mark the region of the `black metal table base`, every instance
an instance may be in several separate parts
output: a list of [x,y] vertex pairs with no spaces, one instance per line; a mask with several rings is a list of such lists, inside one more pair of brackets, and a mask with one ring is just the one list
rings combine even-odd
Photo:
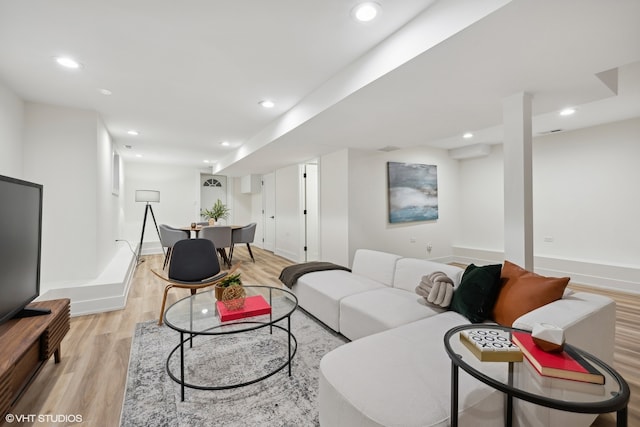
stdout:
[[[628,423],[628,412],[627,407],[630,395],[629,386],[621,376],[604,362],[584,351],[580,354],[591,363],[598,366],[603,372],[607,372],[610,376],[611,380],[616,381],[619,386],[619,391],[611,394],[611,398],[600,402],[588,402],[578,403],[552,399],[542,395],[537,395],[514,387],[513,379],[514,375],[514,362],[508,362],[508,375],[506,383],[502,383],[474,369],[464,361],[461,355],[454,351],[449,342],[450,338],[462,330],[471,329],[475,325],[465,325],[452,328],[445,335],[444,341],[446,350],[451,360],[451,378],[450,423],[451,427],[458,427],[459,391],[459,369],[461,369],[476,379],[505,394],[504,419],[505,426],[509,427],[513,426],[513,419],[514,399],[525,401],[545,407],[569,412],[591,414],[598,414],[616,412],[616,427],[626,427]],[[507,331],[513,331],[513,329],[497,326],[483,325],[483,328],[501,329]]]
[[[239,323],[260,324],[270,327],[270,335],[274,327],[287,333],[288,359],[274,370],[255,379],[235,384],[220,386],[208,386],[193,384],[186,382],[184,378],[184,348],[186,342],[192,343],[193,337],[199,335],[198,333],[188,334],[180,332],[180,343],[174,347],[167,358],[166,365],[166,370],[169,376],[177,383],[181,385],[181,400],[184,401],[185,397],[185,387],[202,390],[221,390],[237,388],[247,386],[259,382],[276,374],[286,367],[288,367],[288,375],[291,376],[291,363],[297,351],[298,342],[296,338],[291,331],[291,321],[290,316],[287,316],[287,328],[276,324],[260,322],[241,322]],[[171,370],[170,365],[173,355],[179,350],[180,357],[180,372],[179,376],[175,375]],[[185,334],[189,336],[186,339]]]

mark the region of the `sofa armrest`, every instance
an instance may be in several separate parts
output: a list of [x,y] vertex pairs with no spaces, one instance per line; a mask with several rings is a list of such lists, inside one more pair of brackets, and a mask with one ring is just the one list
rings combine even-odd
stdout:
[[520,317],[513,323],[513,327],[530,331],[535,323],[548,323],[553,324],[564,329],[566,342],[590,353],[612,366],[615,341],[615,332],[616,314],[615,301],[605,296],[582,292],[577,292],[532,311]]

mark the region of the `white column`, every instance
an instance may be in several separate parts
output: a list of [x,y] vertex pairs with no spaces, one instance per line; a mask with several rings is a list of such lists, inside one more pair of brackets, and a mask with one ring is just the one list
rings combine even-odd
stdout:
[[529,270],[533,270],[533,213],[532,190],[532,136],[531,95],[523,92],[515,94],[503,100],[504,140],[504,218],[505,258]]

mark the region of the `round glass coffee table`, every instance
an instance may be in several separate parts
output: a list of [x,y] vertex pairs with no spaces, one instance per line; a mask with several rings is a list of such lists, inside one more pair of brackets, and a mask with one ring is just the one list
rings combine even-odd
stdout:
[[460,340],[460,333],[465,330],[474,329],[492,329],[504,331],[510,334],[515,329],[489,324],[471,324],[452,328],[445,334],[444,343],[446,351],[452,362],[451,369],[451,426],[456,427],[458,423],[458,367],[476,379],[504,393],[507,398],[506,405],[505,425],[512,426],[513,397],[545,407],[571,412],[596,414],[617,412],[617,427],[627,426],[627,407],[630,396],[630,389],[626,382],[615,370],[599,359],[582,350],[566,344],[591,363],[605,378],[604,385],[587,383],[541,376],[525,358],[522,362],[488,362],[479,360]]
[[[176,382],[181,385],[181,398],[184,402],[185,387],[203,390],[222,390],[246,386],[263,380],[288,367],[288,375],[291,376],[291,363],[297,350],[297,341],[291,330],[291,316],[298,306],[297,298],[290,292],[284,289],[266,286],[244,286],[247,296],[254,295],[262,295],[271,308],[271,313],[222,322],[216,306],[217,301],[213,290],[195,294],[177,301],[166,310],[164,317],[164,324],[180,333],[180,342],[172,350],[167,358],[166,369],[169,376]],[[272,336],[281,332],[286,334],[287,351],[284,362],[266,372],[260,372],[256,378],[245,379],[237,383],[221,385],[203,385],[191,383],[185,380],[185,351],[197,351],[193,347],[194,337],[203,336],[210,338],[199,343],[197,347],[206,346],[206,350],[199,351],[216,352],[215,341],[216,337],[247,333],[268,327],[268,334]],[[171,364],[172,360],[178,354],[180,359],[180,371],[177,375],[172,371]],[[278,324],[286,318],[286,327]],[[184,348],[187,343],[189,348]]]

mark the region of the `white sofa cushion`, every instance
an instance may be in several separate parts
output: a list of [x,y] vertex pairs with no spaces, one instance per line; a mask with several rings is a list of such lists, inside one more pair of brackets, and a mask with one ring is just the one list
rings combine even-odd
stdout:
[[382,288],[375,290],[356,294],[343,298],[340,302],[340,332],[349,339],[354,340],[418,320],[426,318],[445,311],[445,310],[426,303],[424,298],[415,293],[393,288]]
[[436,271],[441,271],[453,280],[455,289],[460,283],[464,270],[458,267],[450,265],[432,261],[413,258],[403,258],[397,260],[393,282],[393,287],[414,293],[423,276],[428,275]]
[[388,286],[392,286],[395,271],[396,263],[401,257],[397,255],[383,252],[365,249],[358,249],[355,253],[352,269],[353,274],[369,278]]
[[[376,426],[449,426],[451,363],[444,348],[443,337],[447,330],[455,326],[469,323],[466,318],[454,312],[446,312],[441,314],[359,339],[334,350],[323,357],[320,364],[320,387],[319,392],[320,424],[327,427]],[[461,425],[486,426],[503,425],[503,394],[479,382],[469,375],[460,374],[459,379],[459,408]],[[496,364],[493,376],[506,378],[507,364]]]
[[348,295],[386,287],[380,282],[342,270],[331,270],[304,274],[298,279],[291,289],[298,299],[299,305],[332,329],[339,332],[340,300]]

